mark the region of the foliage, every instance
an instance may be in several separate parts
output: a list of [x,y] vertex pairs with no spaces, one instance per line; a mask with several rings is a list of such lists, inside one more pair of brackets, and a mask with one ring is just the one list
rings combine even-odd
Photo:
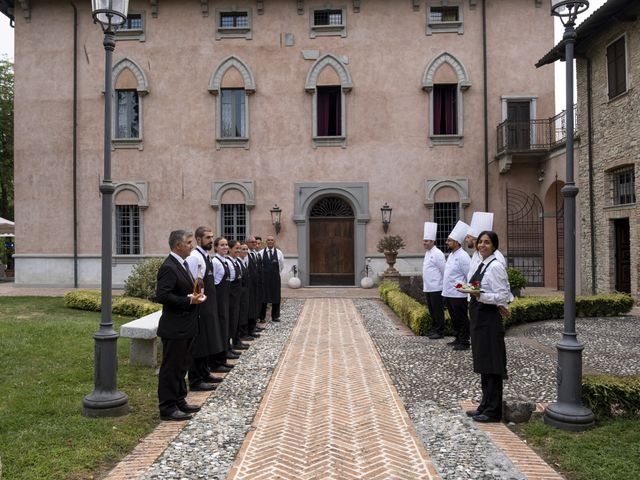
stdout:
[[124,292],[126,296],[142,298],[148,300],[154,301],[155,297],[158,271],[164,260],[163,258],[146,259],[137,264],[132,268],[132,272],[126,280],[124,286]]
[[573,480],[627,480],[640,478],[640,418],[619,418],[598,420],[594,429],[578,433],[561,430],[545,424],[537,414],[531,422],[520,424],[514,428],[546,461],[560,471],[564,477]]
[[13,207],[14,199],[13,171],[14,159],[14,153],[13,148],[14,140],[14,103],[14,76],[13,63],[4,58],[0,58],[0,216],[12,220],[14,219]]
[[[94,390],[94,334],[99,329],[100,313],[66,309],[61,297],[1,297],[0,302],[0,390],[2,394],[0,405],[0,450],[3,478],[17,480],[100,478],[139,443],[159,423],[156,391],[157,375],[154,369],[130,366],[128,362],[130,340],[121,338],[117,341],[118,359],[117,388],[129,396],[130,414],[117,418],[88,418],[81,415],[82,399]],[[132,318],[113,315],[115,330]]]
[[582,382],[582,400],[585,405],[592,410],[598,418],[609,416],[624,415],[631,416],[636,415],[640,415],[640,376],[585,375],[584,374]]
[[511,290],[519,290],[525,288],[527,285],[527,281],[524,275],[517,269],[512,267],[507,268],[508,279]]
[[[137,298],[122,296],[113,296],[112,301],[112,313],[117,314],[135,317],[141,317],[157,311],[161,309],[161,305]],[[97,311],[101,311],[101,293],[98,291],[82,290],[73,290],[64,295],[64,302],[66,307],[80,310]]]
[[404,241],[401,236],[397,235],[384,235],[379,241],[377,245],[377,251],[381,253],[388,252],[397,254],[399,250],[403,249],[406,245]]
[[[412,330],[419,335],[430,330],[431,320],[423,300],[417,293],[417,289],[415,285],[407,290],[412,294],[404,293],[398,285],[393,282],[383,282],[379,288],[380,296],[405,323],[409,325],[409,319],[417,324]],[[564,302],[562,297],[526,297],[515,299],[510,306],[511,317],[503,318],[506,328],[516,324],[563,318],[564,312]],[[629,312],[633,305],[633,299],[629,294],[615,293],[590,296],[579,296],[576,300],[576,314],[580,317],[596,317],[615,316]],[[445,332],[451,331],[447,311],[445,311]],[[426,311],[426,316],[421,312]]]

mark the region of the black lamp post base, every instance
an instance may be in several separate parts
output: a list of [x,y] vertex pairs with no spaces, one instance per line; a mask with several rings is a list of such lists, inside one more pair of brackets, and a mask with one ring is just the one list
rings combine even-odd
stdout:
[[94,392],[83,399],[82,415],[89,417],[117,417],[127,415],[129,411],[128,397],[125,393],[119,391],[104,393],[106,392],[98,393]]
[[549,405],[545,408],[544,417],[544,423],[563,430],[572,431],[583,431],[592,428],[595,424],[595,418],[591,410],[581,405],[557,402]]

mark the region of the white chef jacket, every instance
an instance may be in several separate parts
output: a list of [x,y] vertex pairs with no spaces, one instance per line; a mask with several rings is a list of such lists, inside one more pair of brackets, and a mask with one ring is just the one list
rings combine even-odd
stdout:
[[470,259],[468,254],[463,248],[459,248],[454,252],[450,253],[445,265],[443,277],[443,283],[442,296],[452,298],[466,298],[467,294],[457,291],[455,285],[459,283],[463,284],[467,283],[467,274],[469,270]]
[[422,273],[423,283],[423,292],[441,292],[443,287],[443,275],[446,262],[445,257],[441,250],[434,245],[431,249],[426,251],[423,263],[423,269]]

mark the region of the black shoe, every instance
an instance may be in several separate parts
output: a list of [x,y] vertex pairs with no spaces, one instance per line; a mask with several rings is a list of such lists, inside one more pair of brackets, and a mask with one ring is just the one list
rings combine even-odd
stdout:
[[201,407],[197,405],[184,403],[186,404],[180,405],[178,406],[179,410],[186,413],[195,413],[200,411]]
[[205,382],[201,382],[190,386],[190,390],[193,391],[210,391],[215,390],[216,386],[215,384]]
[[232,351],[228,351],[226,354],[226,358],[229,359],[238,359],[240,356],[240,354],[236,352]]
[[255,340],[254,336],[246,335],[242,337],[240,337],[240,341],[243,342],[251,342]]
[[271,321],[274,322],[280,322],[280,318],[278,317],[274,318],[272,318]]
[[470,345],[468,344],[457,344],[453,346],[453,350],[457,351],[468,350],[470,349]]
[[482,412],[476,409],[477,410],[468,410],[464,413],[469,417],[473,417],[481,414]]
[[241,342],[237,342],[236,344],[235,342],[233,348],[240,350],[247,350],[249,349],[249,345]]
[[227,373],[231,371],[231,369],[235,366],[226,364],[224,365],[219,365],[217,366],[211,370],[212,372],[221,373]]
[[480,414],[473,416],[472,419],[477,422],[486,423],[496,423],[501,421],[501,419],[500,418],[496,418],[490,417],[484,414]]
[[429,334],[428,338],[433,340],[442,339],[444,338],[444,336],[440,334],[436,333],[434,333],[430,335]]
[[255,331],[251,333],[254,334],[254,332],[261,332],[265,330],[265,328],[256,326],[254,330]]
[[168,421],[183,421],[192,419],[192,415],[191,415],[180,410],[174,410],[174,411],[168,414],[160,414],[160,416],[161,420]]
[[206,383],[210,383],[215,384],[221,383],[223,380],[222,378],[216,377],[212,375],[210,375],[204,379]]

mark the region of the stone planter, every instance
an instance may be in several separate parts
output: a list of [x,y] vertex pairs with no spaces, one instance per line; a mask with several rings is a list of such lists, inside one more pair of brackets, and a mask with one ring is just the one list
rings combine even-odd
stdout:
[[398,272],[395,268],[394,266],[397,260],[397,252],[393,252],[385,251],[384,253],[388,267],[385,271],[385,275],[389,274],[394,275],[398,274]]

